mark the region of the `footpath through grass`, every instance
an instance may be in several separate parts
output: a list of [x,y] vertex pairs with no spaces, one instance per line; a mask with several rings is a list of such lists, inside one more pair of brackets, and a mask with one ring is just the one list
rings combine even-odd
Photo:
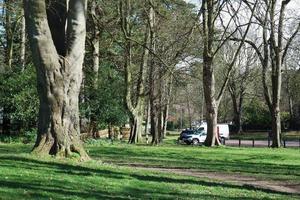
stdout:
[[[221,148],[211,149],[199,147],[174,146],[156,147],[137,146],[122,144],[96,144],[87,146],[91,156],[96,160],[85,163],[80,163],[70,160],[59,160],[52,158],[38,158],[27,154],[33,145],[13,144],[0,144],[0,199],[108,199],[233,199],[299,199],[299,196],[295,196],[272,192],[267,190],[260,190],[249,187],[244,187],[222,182],[212,181],[205,179],[156,172],[107,164],[109,162],[143,163],[148,165],[191,168],[212,171],[221,171],[253,173],[257,171],[264,174],[268,170],[271,177],[286,178],[299,182],[299,151],[282,149],[278,150],[264,149],[245,149]],[[97,160],[101,159],[103,163]]]
[[159,167],[193,169],[200,171],[230,173],[237,173],[243,175],[258,177],[262,179],[273,180],[287,181],[291,183],[300,184],[300,149],[286,149],[282,148],[278,149],[264,148],[247,148],[225,147],[209,148],[205,147],[181,145],[172,145],[158,146],[158,147],[142,145],[137,146],[124,144],[122,145],[110,145],[97,145],[89,146],[90,155],[94,158],[103,160],[105,162],[121,164],[125,165],[130,164]]

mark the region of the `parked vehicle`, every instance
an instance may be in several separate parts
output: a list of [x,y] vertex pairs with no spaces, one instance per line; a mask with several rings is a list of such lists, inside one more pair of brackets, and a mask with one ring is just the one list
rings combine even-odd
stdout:
[[183,142],[187,144],[191,144],[196,145],[205,141],[206,137],[206,131],[205,133],[204,129],[200,128],[201,129],[191,130],[186,130],[182,131],[179,138],[178,139],[179,142]]
[[[229,137],[229,128],[228,124],[217,124],[217,134],[220,136],[221,140],[229,139],[230,135]],[[204,129],[205,132],[207,132],[207,123],[205,122],[201,124],[200,129]]]

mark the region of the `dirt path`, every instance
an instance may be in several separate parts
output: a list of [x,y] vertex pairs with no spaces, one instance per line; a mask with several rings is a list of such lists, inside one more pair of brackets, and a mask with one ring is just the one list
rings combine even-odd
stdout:
[[125,164],[123,163],[119,165],[125,166],[129,166],[134,167],[139,169],[143,169],[153,171],[163,172],[167,173],[171,173],[179,175],[189,176],[201,178],[206,178],[217,181],[225,182],[244,187],[250,187],[263,190],[267,190],[275,192],[294,194],[300,195],[300,184],[292,184],[285,181],[278,181],[262,180],[256,177],[247,176],[237,173],[233,174],[229,174],[217,172],[205,172],[197,171],[192,169],[170,168],[165,168],[148,166],[136,164]]

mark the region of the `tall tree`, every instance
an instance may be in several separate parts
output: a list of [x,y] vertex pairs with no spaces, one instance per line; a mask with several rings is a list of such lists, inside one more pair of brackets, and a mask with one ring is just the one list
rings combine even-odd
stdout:
[[[250,39],[244,40],[254,48],[260,60],[262,67],[262,80],[264,91],[264,96],[272,117],[272,147],[280,147],[281,124],[280,113],[281,90],[282,82],[282,64],[293,41],[300,29],[300,22],[295,26],[295,30],[291,31],[291,35],[285,35],[284,30],[286,22],[285,13],[286,15],[286,8],[290,1],[291,0],[284,0],[280,1],[276,0],[270,0],[266,1],[260,1],[260,8],[262,9],[255,12],[255,18],[262,30],[262,44],[258,44],[256,39]],[[269,72],[269,66],[271,69],[270,77],[271,81],[271,88],[269,88],[268,78]],[[247,5],[250,7],[249,2]]]
[[89,157],[83,147],[79,138],[80,131],[78,105],[79,97],[79,92],[82,80],[82,67],[84,56],[86,29],[86,0],[70,0],[60,1],[52,0],[48,1],[42,0],[24,0],[24,7],[27,29],[34,61],[36,67],[38,83],[38,90],[40,103],[38,129],[38,136],[34,147],[33,152],[40,155],[55,155],[59,157],[70,157],[74,151],[80,155],[81,160],[87,160]]
[[[232,1],[222,1],[206,0],[202,0],[202,9],[201,9],[203,21],[202,30],[202,35],[204,47],[203,52],[203,81],[204,93],[206,108],[207,132],[207,137],[204,143],[207,146],[214,146],[215,144],[219,145],[220,142],[217,136],[217,124],[218,108],[226,87],[227,87],[228,81],[234,65],[238,57],[240,51],[244,43],[245,38],[250,28],[251,24],[247,22],[247,26],[245,32],[241,31],[241,25],[236,25],[238,21],[237,20],[240,7],[241,9],[242,2],[239,2],[237,5],[231,6]],[[236,32],[241,34],[243,39],[241,41],[237,46],[237,48],[228,66],[228,70],[223,84],[219,92],[217,94],[215,87],[214,62],[215,56],[228,40],[230,35],[234,35]],[[217,19],[220,18],[221,23],[224,27],[223,33],[220,40],[216,40],[217,34],[216,27]],[[228,24],[224,26],[222,17],[221,12],[225,7],[230,18]],[[231,21],[235,23],[236,27],[234,31],[230,33],[230,27]],[[252,10],[256,7],[256,3],[252,6]],[[251,21],[254,13],[252,13],[249,21]],[[233,8],[237,6],[237,9]],[[230,8],[226,7],[229,5]]]
[[[131,0],[120,0],[120,11],[121,27],[125,40],[124,66],[125,70],[126,94],[126,104],[129,111],[131,115],[131,132],[129,140],[130,143],[137,143],[141,141],[143,132],[142,125],[144,117],[145,105],[145,89],[146,73],[148,64],[149,52],[150,34],[149,23],[146,23],[144,30],[144,40],[142,44],[143,51],[137,75],[137,80],[135,85],[134,83],[133,76],[134,72],[133,51],[133,33],[132,10],[133,9]],[[151,18],[151,7],[147,18]],[[144,5],[148,5],[147,1]],[[145,8],[146,11],[150,9]]]

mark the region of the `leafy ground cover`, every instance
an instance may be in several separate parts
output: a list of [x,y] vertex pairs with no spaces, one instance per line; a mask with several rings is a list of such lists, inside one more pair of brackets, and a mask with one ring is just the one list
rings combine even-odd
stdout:
[[[87,145],[90,154],[94,160],[86,163],[79,163],[73,160],[60,160],[49,157],[43,158],[38,158],[29,154],[32,145],[16,144],[0,144],[0,199],[127,199],[252,199],[299,199],[299,196],[285,194],[267,190],[235,185],[230,183],[160,172],[121,166],[108,163],[143,163],[149,165],[157,165],[173,167],[195,168],[201,170],[215,171],[222,170],[237,172],[253,173],[257,170],[265,174],[268,167],[270,176],[289,179],[294,182],[299,182],[299,151],[284,149],[274,150],[248,149],[218,148],[214,149],[169,145],[155,147],[137,146],[118,143],[111,144],[107,142],[97,142]],[[275,174],[281,171],[280,175]]]

